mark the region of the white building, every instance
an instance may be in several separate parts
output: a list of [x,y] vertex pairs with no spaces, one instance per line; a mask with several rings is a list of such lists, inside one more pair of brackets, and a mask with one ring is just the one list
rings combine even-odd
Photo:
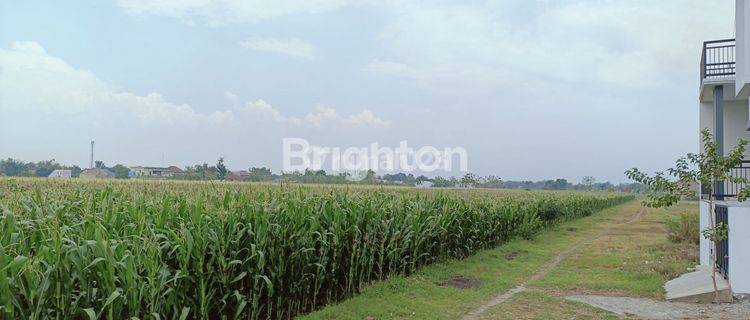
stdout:
[[431,188],[434,184],[433,182],[429,181],[420,181],[415,184],[415,187],[420,188]]
[[184,173],[178,166],[162,167],[150,167],[138,166],[130,167],[132,174],[130,175],[134,178],[153,178],[157,179],[164,178],[170,178],[178,174]]
[[[750,118],[748,96],[750,96],[750,4],[742,0],[736,0],[735,25],[735,39],[730,39],[707,41],[703,44],[700,66],[700,78],[701,82],[699,96],[700,129],[708,128],[712,132],[721,152],[725,154],[735,146],[739,138],[750,139]],[[717,200],[713,213],[707,201],[700,202],[700,228],[704,231],[710,224],[711,215],[718,222],[725,222],[729,228],[728,239],[717,244],[716,261],[711,261],[713,246],[710,241],[702,237],[700,243],[700,265],[710,266],[715,263],[722,274],[730,283],[732,291],[736,294],[750,294],[750,217],[750,201],[738,202],[736,196],[738,190],[746,186],[728,182],[721,182],[717,184],[714,196]],[[732,170],[732,175],[750,178],[750,161],[743,161],[741,166]],[[701,199],[708,199],[707,192],[703,189]],[[750,152],[746,151],[745,159],[750,159]]]
[[68,179],[72,177],[72,171],[70,170],[57,169],[53,171],[48,175],[48,178],[61,178]]

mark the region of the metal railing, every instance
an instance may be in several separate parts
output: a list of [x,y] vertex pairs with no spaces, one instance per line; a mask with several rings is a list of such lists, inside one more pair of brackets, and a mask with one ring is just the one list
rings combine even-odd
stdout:
[[[715,262],[717,270],[722,274],[724,278],[728,278],[729,265],[728,246],[728,239],[724,239],[716,243],[716,260]],[[727,206],[721,205],[715,205],[715,224],[723,223],[728,225],[728,210]]]
[[707,79],[713,79],[731,76],[735,75],[735,39],[725,39],[721,40],[704,41],[703,45],[700,66],[700,80],[701,82]]
[[[750,187],[750,183],[744,182],[719,181],[714,189],[714,199],[721,200],[728,200],[732,198],[736,198],[739,193],[742,189]],[[729,177],[743,178],[745,180],[750,181],[750,160],[742,160],[740,165],[729,170]],[[706,186],[701,186],[701,198],[707,199],[710,191]]]

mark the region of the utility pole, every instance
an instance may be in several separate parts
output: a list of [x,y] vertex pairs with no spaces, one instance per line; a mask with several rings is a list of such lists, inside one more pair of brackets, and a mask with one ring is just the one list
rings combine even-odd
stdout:
[[89,168],[94,168],[94,140],[91,141],[90,159],[90,164]]

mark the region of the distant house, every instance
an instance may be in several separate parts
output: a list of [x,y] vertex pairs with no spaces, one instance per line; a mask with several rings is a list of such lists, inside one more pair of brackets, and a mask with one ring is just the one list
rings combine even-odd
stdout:
[[72,177],[72,171],[70,170],[57,169],[53,171],[48,175],[48,178],[59,178],[68,179]]
[[241,181],[247,179],[250,175],[249,171],[243,170],[239,170],[241,171],[232,171],[227,174],[227,179],[231,181]]
[[184,173],[184,171],[177,166],[161,167],[153,167],[135,166],[131,168],[131,177],[136,178],[150,178],[157,179],[170,178],[176,175]]
[[433,182],[429,181],[420,181],[415,184],[415,187],[420,188],[431,188],[434,184]]
[[97,168],[88,168],[90,169],[85,169],[80,173],[79,177],[83,179],[111,179],[115,178],[115,174],[111,171],[107,169]]

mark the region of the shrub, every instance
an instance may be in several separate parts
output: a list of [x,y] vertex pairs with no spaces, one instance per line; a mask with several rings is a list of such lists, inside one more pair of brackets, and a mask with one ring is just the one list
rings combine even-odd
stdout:
[[692,212],[687,212],[679,215],[667,218],[665,221],[667,228],[670,241],[679,243],[683,242],[695,244],[699,243],[700,230],[699,223],[699,217],[698,213]]

